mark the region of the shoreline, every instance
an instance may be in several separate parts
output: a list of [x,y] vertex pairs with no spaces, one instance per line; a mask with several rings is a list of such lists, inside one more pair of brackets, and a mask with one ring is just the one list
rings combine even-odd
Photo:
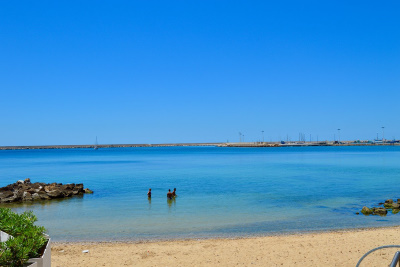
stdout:
[[[128,238],[124,240],[92,240],[70,241],[60,240],[62,241],[52,241],[52,243],[57,244],[88,244],[90,245],[102,243],[111,244],[137,244],[148,243],[171,242],[194,241],[221,240],[230,240],[251,239],[256,238],[277,237],[281,237],[301,235],[318,234],[341,233],[364,231],[373,231],[379,229],[386,229],[399,228],[399,234],[400,232],[400,221],[398,225],[365,227],[345,228],[337,229],[315,230],[296,231],[290,232],[269,232],[245,235],[219,236],[185,237],[176,237],[154,238],[130,239]],[[399,240],[399,246],[400,244],[400,238]]]
[[[226,236],[195,237],[159,238],[149,239],[115,240],[101,241],[103,240],[95,241],[52,241],[52,243],[57,244],[96,244],[101,243],[114,244],[138,244],[147,243],[170,242],[195,241],[220,240],[230,240],[251,239],[255,238],[276,237],[294,236],[299,235],[318,234],[341,233],[353,232],[364,231],[371,231],[381,229],[390,229],[399,228],[400,232],[400,221],[399,225],[391,226],[381,226],[371,227],[351,228],[335,229],[323,230],[311,230],[307,231],[285,232],[277,232],[261,234],[237,236]],[[399,243],[400,245],[400,238]]]
[[[371,249],[385,245],[399,245],[398,237],[400,233],[400,225],[398,226],[347,229],[318,232],[294,233],[248,237],[217,238],[203,239],[189,239],[153,241],[113,241],[91,242],[52,242],[52,265],[57,266],[180,266],[230,266],[234,265],[257,266],[355,266],[359,259]],[[388,266],[398,248],[376,251],[364,260],[361,266]],[[83,254],[84,249],[90,251]]]

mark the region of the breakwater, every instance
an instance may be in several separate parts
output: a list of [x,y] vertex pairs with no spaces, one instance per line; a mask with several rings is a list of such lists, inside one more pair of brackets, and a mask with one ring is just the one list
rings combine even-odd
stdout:
[[223,143],[170,143],[168,144],[113,144],[91,145],[53,145],[31,146],[0,146],[0,150],[14,150],[37,149],[77,149],[81,148],[88,149],[94,149],[95,147],[100,148],[118,148],[141,147],[175,147],[182,146],[180,147],[191,146],[218,146]]
[[177,143],[155,144],[113,144],[91,145],[54,145],[32,146],[0,146],[0,150],[16,150],[39,149],[94,149],[95,147],[100,148],[123,148],[146,147],[206,147],[210,146],[219,147],[294,147],[323,146],[399,146],[400,143],[355,143],[352,141],[344,141],[340,143],[332,141],[327,141],[325,142],[287,142],[283,143],[279,142],[253,142],[211,143]]

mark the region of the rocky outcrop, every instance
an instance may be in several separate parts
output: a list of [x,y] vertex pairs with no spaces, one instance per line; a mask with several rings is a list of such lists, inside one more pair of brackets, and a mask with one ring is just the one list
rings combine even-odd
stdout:
[[375,215],[386,216],[388,212],[389,211],[390,211],[394,214],[396,214],[400,212],[400,199],[397,200],[397,202],[393,201],[393,199],[388,199],[383,203],[379,203],[379,205],[383,205],[383,207],[375,207],[369,208],[365,206],[362,208],[361,213],[363,213],[365,215]]
[[28,178],[24,180],[18,180],[16,183],[8,185],[4,187],[0,188],[0,202],[3,203],[18,202],[22,202],[42,200],[48,200],[58,198],[63,198],[70,197],[76,195],[80,195],[86,193],[94,193],[89,189],[84,189],[83,184],[71,184],[53,183],[49,184],[43,183],[31,183],[30,179]]

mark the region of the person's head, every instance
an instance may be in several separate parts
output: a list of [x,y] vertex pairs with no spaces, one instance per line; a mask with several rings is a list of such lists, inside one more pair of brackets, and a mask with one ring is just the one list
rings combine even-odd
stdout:
[[169,189],[169,192],[171,192],[171,189]]
[[149,188],[149,191],[151,191],[151,188]]
[[175,187],[173,191],[176,191],[176,189]]

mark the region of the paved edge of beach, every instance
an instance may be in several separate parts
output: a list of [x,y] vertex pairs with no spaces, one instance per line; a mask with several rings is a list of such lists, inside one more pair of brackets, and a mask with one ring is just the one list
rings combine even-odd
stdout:
[[[400,245],[400,226],[386,227],[338,230],[322,232],[312,232],[251,237],[199,239],[184,239],[136,241],[86,242],[52,242],[52,266],[217,266],[350,266],[355,266],[360,258],[371,249],[386,245]],[[400,248],[389,248],[374,252],[365,259],[360,266],[388,266],[394,255]],[[82,252],[89,249],[87,253]]]

